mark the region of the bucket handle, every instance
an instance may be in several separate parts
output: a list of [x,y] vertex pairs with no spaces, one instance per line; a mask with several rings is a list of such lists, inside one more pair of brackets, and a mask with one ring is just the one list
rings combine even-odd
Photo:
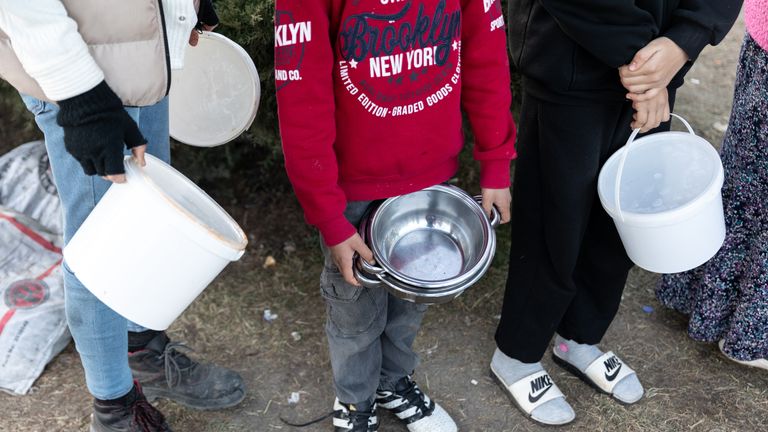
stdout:
[[[623,172],[627,157],[633,143],[634,143],[635,139],[640,132],[640,128],[638,128],[633,130],[633,131],[624,147],[619,164],[615,182],[614,207],[622,223],[625,221],[623,211],[621,210],[620,199],[620,189]],[[682,117],[674,113],[670,113],[671,117],[676,118],[682,122],[690,134],[695,135],[694,131],[690,124]]]

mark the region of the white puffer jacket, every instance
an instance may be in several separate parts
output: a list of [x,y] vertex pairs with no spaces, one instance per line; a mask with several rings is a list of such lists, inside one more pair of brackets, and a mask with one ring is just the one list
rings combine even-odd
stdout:
[[79,95],[93,88],[105,79],[127,106],[144,106],[154,104],[167,94],[170,81],[169,69],[183,67],[185,49],[191,32],[197,22],[196,1],[190,0],[92,0],[0,0],[0,77],[8,81],[20,91],[42,99],[57,101]]

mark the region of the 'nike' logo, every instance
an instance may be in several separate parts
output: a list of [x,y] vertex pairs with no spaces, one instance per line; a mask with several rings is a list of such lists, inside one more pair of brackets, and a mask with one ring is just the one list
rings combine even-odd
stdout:
[[546,393],[554,386],[551,382],[550,384],[538,393],[535,396],[533,392],[529,393],[528,400],[529,398],[529,402],[533,404],[540,400],[544,395]]
[[610,375],[607,371],[605,374],[605,378],[608,380],[607,381],[611,382],[616,379],[623,365],[624,364],[619,363],[618,366],[615,371],[611,374]]

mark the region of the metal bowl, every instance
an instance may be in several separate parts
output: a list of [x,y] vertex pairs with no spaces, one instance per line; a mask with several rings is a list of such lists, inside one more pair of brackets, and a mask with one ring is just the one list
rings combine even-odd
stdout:
[[414,193],[388,199],[370,211],[360,227],[360,232],[373,252],[377,265],[372,265],[360,259],[355,269],[359,280],[366,286],[383,286],[402,299],[421,303],[439,303],[454,298],[482,277],[490,265],[495,251],[495,228],[500,218],[494,208],[494,218],[490,221],[477,200],[459,188],[448,185],[437,185]]

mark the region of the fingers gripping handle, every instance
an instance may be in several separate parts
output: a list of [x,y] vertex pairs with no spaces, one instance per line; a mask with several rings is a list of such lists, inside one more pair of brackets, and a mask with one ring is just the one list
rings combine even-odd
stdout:
[[[491,227],[496,228],[500,225],[501,221],[501,214],[494,204],[492,207],[491,215],[489,216]],[[482,196],[477,194],[474,198],[476,202],[482,206]]]
[[364,286],[370,288],[375,288],[381,286],[381,282],[380,277],[386,274],[385,270],[373,264],[371,264],[364,259],[358,254],[356,253],[353,268],[354,274],[357,280]]

